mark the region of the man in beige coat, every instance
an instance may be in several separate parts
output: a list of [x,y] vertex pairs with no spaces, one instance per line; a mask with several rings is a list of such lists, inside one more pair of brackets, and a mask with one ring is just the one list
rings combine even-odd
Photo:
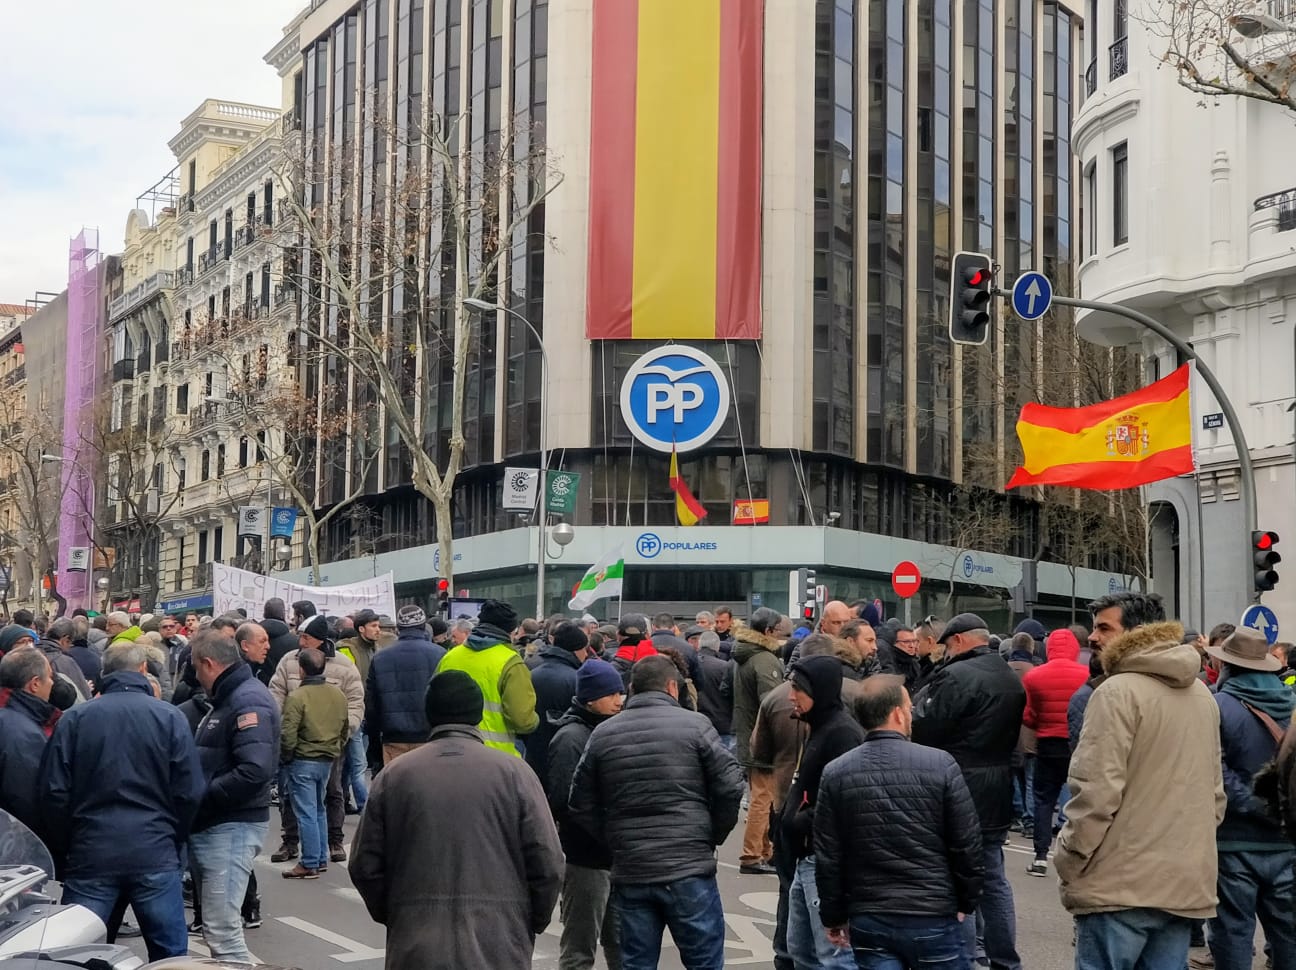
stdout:
[[1076,970],[1179,969],[1186,966],[1192,921],[1215,915],[1217,864],[1214,831],[1225,815],[1226,799],[1221,773],[1219,709],[1208,688],[1196,678],[1201,664],[1194,646],[1182,643],[1183,629],[1177,622],[1147,624],[1125,633],[1104,649],[1101,659],[1108,679],[1093,692],[1070,767],[1068,819],[1058,839],[1055,858],[1063,905],[1077,918]]

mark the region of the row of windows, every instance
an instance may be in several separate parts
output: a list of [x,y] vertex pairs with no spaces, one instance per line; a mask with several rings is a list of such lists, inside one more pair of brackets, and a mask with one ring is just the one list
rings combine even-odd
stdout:
[[[1128,146],[1125,141],[1109,150],[1107,161],[1107,174],[1110,179],[1112,204],[1111,217],[1111,245],[1116,248],[1129,242],[1129,181]],[[1094,159],[1088,163],[1084,171],[1084,194],[1081,213],[1087,256],[1097,255],[1099,248],[1099,235],[1097,209],[1100,174],[1098,160]]]

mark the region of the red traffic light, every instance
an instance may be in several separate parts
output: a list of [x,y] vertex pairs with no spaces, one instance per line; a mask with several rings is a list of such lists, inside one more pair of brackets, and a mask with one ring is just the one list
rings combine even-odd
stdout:
[[449,589],[450,584],[449,580],[443,578],[438,580],[437,587],[439,593],[447,593]]
[[1274,533],[1268,532],[1262,532],[1257,535],[1255,542],[1256,548],[1262,550],[1268,550],[1272,547],[1277,537]]
[[971,272],[968,276],[966,281],[969,286],[980,286],[982,283],[986,274],[982,269],[978,268]]

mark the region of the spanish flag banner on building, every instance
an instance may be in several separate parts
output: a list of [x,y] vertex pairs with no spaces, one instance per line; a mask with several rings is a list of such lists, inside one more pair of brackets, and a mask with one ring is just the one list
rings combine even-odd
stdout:
[[1186,364],[1167,377],[1147,387],[1115,399],[1080,408],[1055,408],[1033,403],[1024,405],[1016,428],[1025,459],[1007,484],[1007,488],[1030,485],[1058,485],[1097,490],[1110,490],[1134,487],[1192,472],[1195,467],[1191,445],[1191,421],[1189,397],[1190,370]]
[[760,339],[763,85],[763,0],[598,0],[594,3],[586,336],[592,339]]
[[706,510],[693,494],[679,474],[677,455],[674,449],[672,449],[670,465],[669,487],[676,493],[676,508],[677,518],[681,526],[694,526],[707,515]]
[[769,522],[769,499],[749,499],[747,500],[738,500],[734,501],[732,524],[737,525],[748,525],[765,524]]

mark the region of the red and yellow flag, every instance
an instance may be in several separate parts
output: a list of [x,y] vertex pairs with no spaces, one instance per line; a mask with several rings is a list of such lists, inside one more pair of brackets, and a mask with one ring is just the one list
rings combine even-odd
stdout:
[[763,0],[599,0],[594,4],[591,124],[590,219],[586,332],[590,339],[760,339],[760,320],[763,90]]
[[693,494],[679,474],[677,455],[673,448],[671,455],[669,485],[676,495],[676,511],[679,524],[685,526],[694,526],[707,515],[706,510]]
[[747,500],[738,500],[734,501],[733,520],[733,525],[747,525],[764,524],[769,522],[769,499],[749,499]]
[[1033,403],[1024,405],[1016,427],[1025,460],[1007,484],[1007,488],[1029,485],[1061,485],[1087,489],[1108,490],[1135,487],[1194,471],[1189,396],[1190,370],[1186,364],[1167,377],[1147,387],[1115,399],[1080,408],[1055,408]]

